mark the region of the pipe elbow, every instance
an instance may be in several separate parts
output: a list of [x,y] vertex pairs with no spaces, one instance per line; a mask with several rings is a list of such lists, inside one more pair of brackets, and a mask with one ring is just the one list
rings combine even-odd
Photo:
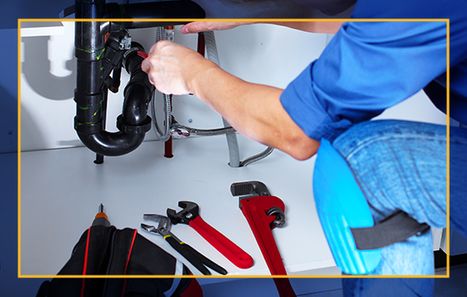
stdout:
[[117,132],[113,133],[104,131],[99,133],[91,134],[78,133],[78,135],[83,144],[95,153],[107,156],[118,156],[126,154],[134,150],[143,142],[145,134],[125,134],[121,132]]
[[139,125],[143,123],[147,120],[147,115],[149,99],[151,98],[151,94],[144,85],[138,84],[133,84],[126,87],[125,92],[124,106],[122,112],[123,121],[129,125]]

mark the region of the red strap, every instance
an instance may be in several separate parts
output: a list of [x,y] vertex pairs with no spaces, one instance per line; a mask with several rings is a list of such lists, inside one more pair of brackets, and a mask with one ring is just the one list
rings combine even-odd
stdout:
[[137,234],[137,230],[135,229],[134,228],[133,233],[132,240],[130,245],[127,257],[126,264],[125,262],[124,274],[127,274],[127,271],[131,257],[133,246],[134,248],[135,241]]
[[[131,257],[133,246],[134,248],[135,240],[137,235],[137,231],[135,228],[133,231],[132,241],[131,242],[127,256],[127,258],[124,269],[124,273],[122,274],[127,274],[127,271]],[[127,286],[127,279],[124,279],[124,283],[123,284],[121,293],[121,297],[124,297],[125,295],[126,290]]]
[[[91,232],[91,228],[89,228],[87,232],[86,242],[84,258],[83,265],[82,275],[86,275],[87,273],[87,268],[89,252],[90,236]],[[83,297],[85,296],[85,280],[83,277],[81,287],[80,296]]]

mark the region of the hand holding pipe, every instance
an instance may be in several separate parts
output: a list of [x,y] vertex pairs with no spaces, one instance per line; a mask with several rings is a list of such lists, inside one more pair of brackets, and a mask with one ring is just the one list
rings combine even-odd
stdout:
[[[109,47],[104,36],[107,32],[98,19],[109,18],[135,18],[139,17],[156,18],[204,18],[204,12],[195,2],[182,0],[176,1],[156,1],[148,3],[134,3],[121,5],[116,3],[106,4],[106,0],[76,0],[74,6],[66,9],[65,14],[75,13],[75,19],[97,19],[93,22],[75,22],[75,55],[77,59],[77,80],[74,98],[77,104],[77,109],[75,119],[75,129],[84,145],[99,155],[116,156],[125,154],[137,148],[142,142],[146,133],[150,128],[151,119],[146,115],[148,106],[152,96],[153,89],[146,76],[141,74],[140,63],[143,58],[134,53],[127,58],[126,67],[131,76],[131,80],[125,91],[125,100],[122,114],[117,120],[117,127],[120,131],[113,133],[105,130],[105,117],[107,97],[107,88],[114,89],[114,85],[109,86],[103,83],[113,69],[113,82],[118,82],[119,70],[113,67],[109,68],[106,63],[114,60],[106,58],[119,57],[121,53],[118,49],[114,51]],[[145,27],[155,27],[168,24],[164,22],[125,22],[116,26],[122,29]],[[113,51],[115,55],[109,56]]]

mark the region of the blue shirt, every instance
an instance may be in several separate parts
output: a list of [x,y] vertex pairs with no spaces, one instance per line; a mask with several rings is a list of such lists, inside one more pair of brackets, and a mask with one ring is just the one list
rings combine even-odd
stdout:
[[[446,24],[441,22],[403,23],[387,22],[353,22],[344,24],[318,59],[311,63],[295,80],[290,83],[281,95],[281,103],[291,117],[309,137],[318,140],[322,138],[332,139],[355,123],[371,119],[386,109],[404,100],[429,85],[436,88],[445,89],[446,57]],[[362,0],[357,3],[353,16],[361,18],[370,17],[451,17],[451,47],[450,51],[451,77],[451,116],[467,124],[467,18],[463,15],[467,9],[462,1],[451,5],[443,1],[412,1],[406,8],[407,2],[397,0],[385,5],[383,1]],[[446,106],[444,92],[438,92],[434,102],[441,109]],[[413,12],[422,7],[422,11]]]

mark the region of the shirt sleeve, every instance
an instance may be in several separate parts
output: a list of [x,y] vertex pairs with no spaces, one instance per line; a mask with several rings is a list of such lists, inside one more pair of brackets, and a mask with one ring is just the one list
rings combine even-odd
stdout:
[[413,95],[427,85],[432,80],[446,72],[446,25],[442,22],[427,22],[419,23],[403,22],[399,23],[389,22],[353,22],[344,24],[317,60],[313,62],[288,85],[281,95],[281,102],[284,108],[298,126],[310,137],[317,140],[322,138],[333,139],[353,124],[370,119],[376,116],[386,109]]

